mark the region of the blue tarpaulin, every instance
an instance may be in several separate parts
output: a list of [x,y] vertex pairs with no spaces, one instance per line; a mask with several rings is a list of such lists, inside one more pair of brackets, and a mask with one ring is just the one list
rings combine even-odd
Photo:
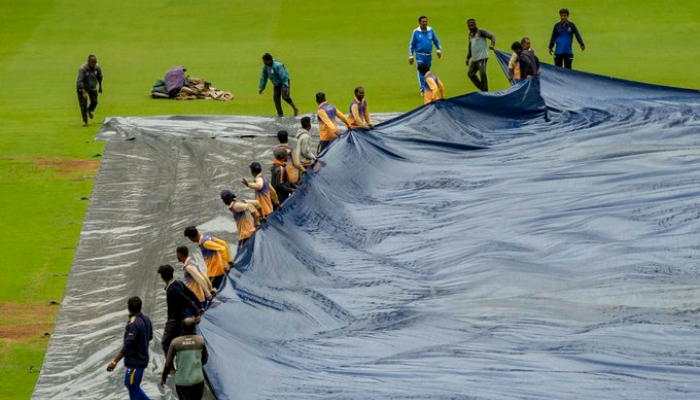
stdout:
[[[372,132],[353,131],[345,134],[320,158],[324,168],[305,177],[300,189],[243,248],[221,294],[200,325],[212,354],[206,371],[218,399],[647,399],[699,397],[700,230],[700,96],[697,91],[649,85],[544,66],[541,77],[497,93],[475,93],[431,104],[377,126]],[[499,62],[507,62],[508,54],[499,53]]]

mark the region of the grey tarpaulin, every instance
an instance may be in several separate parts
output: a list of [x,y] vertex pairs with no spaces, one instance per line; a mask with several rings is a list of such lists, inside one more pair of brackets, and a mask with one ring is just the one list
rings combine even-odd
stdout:
[[[530,81],[501,92],[467,95],[423,107],[384,123],[371,133],[346,133],[323,157],[323,167],[304,181],[302,187],[245,247],[219,298],[199,326],[213,355],[206,372],[219,399],[621,399],[698,398],[699,384],[700,249],[697,232],[700,227],[700,119],[700,95],[693,91],[645,85],[543,66],[541,82]],[[174,262],[173,248],[183,242],[182,228],[192,223],[206,224],[232,240],[217,192],[225,185],[246,193],[236,182],[248,173],[244,166],[253,158],[269,159],[270,138],[263,135],[278,129],[270,119],[165,118],[111,119],[101,134],[107,145],[56,328],[34,398],[124,398],[120,377],[101,371],[118,344],[125,316],[124,301],[130,294],[142,295],[158,329],[163,326],[163,292],[154,270],[159,263]],[[161,355],[156,353],[144,387],[154,395]]]
[[[155,337],[151,345],[151,360],[142,387],[153,398],[176,398],[169,388],[163,393],[157,385],[164,359],[159,343],[165,321],[165,291],[156,270],[159,265],[169,262],[181,274],[175,255],[176,245],[187,245],[201,264],[201,256],[194,245],[183,236],[184,227],[194,224],[227,240],[235,247],[235,227],[217,195],[223,187],[233,188],[242,197],[250,197],[251,191],[240,184],[240,178],[249,176],[248,164],[254,159],[262,161],[266,172],[272,158],[272,145],[277,143],[276,132],[285,128],[294,138],[299,124],[298,120],[260,117],[167,116],[138,118],[108,118],[97,138],[106,142],[99,173],[95,183],[61,307],[40,375],[32,399],[122,399],[128,397],[123,386],[123,368],[108,374],[104,368],[120,346],[124,326],[127,320],[126,298],[138,294],[144,301],[144,312],[153,320]],[[376,115],[379,122],[397,114]],[[315,128],[311,136],[319,138]]]

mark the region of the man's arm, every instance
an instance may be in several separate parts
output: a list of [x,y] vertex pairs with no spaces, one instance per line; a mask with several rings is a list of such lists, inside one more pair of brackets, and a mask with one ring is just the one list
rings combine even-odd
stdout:
[[98,81],[99,87],[99,93],[102,93],[103,90],[102,89],[103,75],[101,67],[98,65],[96,66],[97,72],[96,76]]
[[208,362],[209,354],[208,356],[208,351],[206,345],[203,345],[202,351],[201,358],[202,365],[204,365]]
[[[325,110],[322,109],[317,111],[317,114],[319,118],[324,124],[330,128],[335,126],[335,122],[331,121],[327,114]],[[334,132],[336,136],[340,133],[339,132],[336,127],[336,131]]]
[[187,265],[185,268],[199,285],[202,289],[207,299],[210,299],[212,290],[210,280],[203,277],[200,271],[195,267],[191,265]]
[[305,171],[304,167],[301,165],[298,153],[295,149],[291,151],[292,159],[292,163],[295,168],[300,171]]
[[343,122],[344,122],[348,130],[349,128],[350,130],[350,125],[349,121],[345,115],[336,107],[336,116]]
[[280,206],[280,202],[276,191],[274,187],[272,186],[270,186],[270,194],[271,200],[275,205]]
[[214,237],[213,240],[224,249],[220,251],[223,260],[225,263],[229,263],[231,261],[231,257],[229,247],[227,242],[221,239],[217,238]]
[[555,24],[552,31],[548,48],[549,49],[549,53],[552,54],[554,46],[557,36],[557,24]]
[[371,122],[368,104],[365,104],[364,115],[366,124],[371,128],[372,130],[373,126]]
[[266,66],[263,66],[261,77],[259,83],[259,92],[262,93],[266,87],[267,82],[268,78],[268,74]]
[[472,56],[472,49],[471,40],[469,40],[468,50],[468,54],[466,60],[466,64],[468,67],[469,63],[469,62]]
[[112,372],[115,368],[118,363],[124,356],[127,351],[128,347],[131,346],[138,336],[138,328],[135,323],[131,323],[127,325],[126,331],[123,342],[123,346],[110,363],[107,367],[107,371]]
[[235,202],[232,207],[234,211],[238,212],[242,212],[248,210],[248,205],[246,201],[246,203],[240,202]]
[[415,30],[414,32],[413,30],[411,37],[411,39],[409,43],[409,57],[412,58],[415,50],[416,34]]
[[438,58],[441,58],[442,51],[440,43],[438,38],[436,34],[434,28],[432,31],[432,41],[436,48]]
[[585,49],[585,45],[579,31],[574,23],[573,26],[573,31],[576,38],[580,46],[582,51],[586,50]]
[[490,39],[491,43],[490,49],[493,50],[495,47],[496,43],[496,39],[495,35],[488,31],[484,29],[480,29],[480,35],[489,39]]
[[442,81],[438,81],[438,88],[442,98],[445,98],[445,89],[443,84]]
[[201,308],[201,304],[198,297],[185,285],[183,283],[182,287],[183,289],[181,293],[183,297],[181,300],[185,308],[191,309],[193,317],[197,317],[199,314]]
[[248,182],[247,185],[249,188],[257,190],[262,189],[263,185],[264,187],[264,182],[262,177],[258,177],[252,182]]
[[160,386],[164,386],[171,371],[174,365],[174,360],[176,353],[176,346],[179,342],[178,338],[175,338],[169,347],[165,363],[163,369],[161,377],[161,381]]
[[78,73],[76,85],[77,85],[77,90],[84,90],[84,86],[85,70],[81,67],[80,66]]
[[285,88],[289,89],[290,87],[290,77],[288,72],[286,68],[283,64],[279,64],[280,68],[278,69],[278,73],[282,81],[282,86]]
[[368,126],[364,123],[362,118],[359,113],[359,105],[358,105],[353,102],[353,103],[350,110],[353,118],[357,126],[363,129],[368,130],[369,130],[369,126]]

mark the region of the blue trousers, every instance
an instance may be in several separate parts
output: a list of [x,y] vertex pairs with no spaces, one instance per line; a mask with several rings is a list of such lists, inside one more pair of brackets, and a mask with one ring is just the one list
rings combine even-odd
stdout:
[[[426,55],[416,54],[416,68],[420,63],[425,64],[430,68],[432,64],[432,55]],[[420,72],[417,72],[420,87],[421,91],[425,86],[426,85],[424,77]]]
[[144,369],[128,368],[127,366],[125,377],[125,385],[128,391],[131,400],[151,400],[143,391],[140,387],[144,371]]

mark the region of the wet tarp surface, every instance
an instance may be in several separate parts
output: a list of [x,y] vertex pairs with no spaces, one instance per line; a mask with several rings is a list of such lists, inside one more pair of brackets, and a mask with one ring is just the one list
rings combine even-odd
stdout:
[[[423,107],[379,125],[372,133],[348,132],[322,156],[322,168],[304,178],[300,189],[237,254],[237,267],[199,326],[211,351],[206,373],[218,399],[691,399],[700,397],[700,247],[697,232],[700,228],[700,95],[694,91],[653,86],[542,66],[542,77],[498,93],[471,94]],[[123,398],[119,378],[102,371],[118,344],[125,317],[125,298],[136,293],[144,298],[158,334],[164,323],[164,297],[154,269],[164,261],[174,262],[174,247],[185,243],[181,230],[194,222],[233,242],[235,230],[216,193],[225,186],[246,194],[239,182],[252,158],[270,158],[271,139],[264,134],[287,122],[251,118],[236,124],[225,118],[111,119],[101,134],[108,142],[58,322],[34,398]],[[153,365],[146,374],[145,391],[155,396],[161,357],[154,346]]]

